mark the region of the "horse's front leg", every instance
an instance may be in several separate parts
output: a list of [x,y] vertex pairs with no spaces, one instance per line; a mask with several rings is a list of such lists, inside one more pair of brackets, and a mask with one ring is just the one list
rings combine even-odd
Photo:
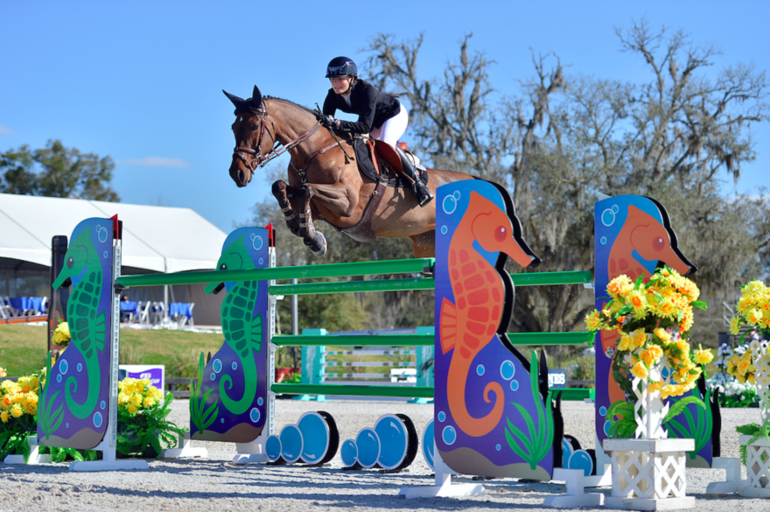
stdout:
[[297,193],[297,190],[287,184],[282,180],[278,180],[272,184],[272,193],[276,199],[285,217],[286,225],[294,236],[302,236],[300,233],[300,223],[298,218],[289,201],[289,196],[296,197]]
[[303,237],[303,242],[315,256],[321,257],[325,255],[327,250],[327,243],[323,234],[315,230],[312,217],[311,202],[314,195],[313,188],[306,184],[297,189],[299,228],[299,236]]

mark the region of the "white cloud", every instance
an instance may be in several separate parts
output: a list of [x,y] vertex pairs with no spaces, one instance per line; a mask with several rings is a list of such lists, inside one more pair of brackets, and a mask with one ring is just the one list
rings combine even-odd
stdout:
[[17,133],[16,131],[12,129],[1,124],[0,125],[0,135],[13,135]]
[[136,166],[167,167],[180,168],[189,168],[190,164],[185,160],[178,158],[152,157],[145,158],[135,159],[117,160],[118,164]]

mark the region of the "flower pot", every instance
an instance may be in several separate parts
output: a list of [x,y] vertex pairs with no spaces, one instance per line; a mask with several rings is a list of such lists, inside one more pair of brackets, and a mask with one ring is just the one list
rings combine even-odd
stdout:
[[[149,443],[140,450],[140,447],[136,446],[139,442],[139,437],[135,430],[129,430],[128,426],[123,423],[118,423],[118,434],[126,438],[131,450],[136,455],[124,455],[118,451],[115,455],[119,458],[134,458],[138,457],[143,458],[157,458],[158,454],[154,447]],[[159,431],[154,432],[155,439],[159,439]]]

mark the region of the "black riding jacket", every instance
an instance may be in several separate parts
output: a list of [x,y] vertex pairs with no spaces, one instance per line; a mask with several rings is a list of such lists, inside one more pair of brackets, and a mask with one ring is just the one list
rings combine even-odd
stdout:
[[385,121],[397,115],[400,110],[400,103],[394,96],[380,91],[367,81],[358,80],[352,90],[348,98],[336,94],[333,89],[329,90],[323,106],[323,114],[333,116],[337,110],[359,115],[358,122],[353,122],[340,120],[340,130],[358,134],[368,134],[375,128],[380,128]]

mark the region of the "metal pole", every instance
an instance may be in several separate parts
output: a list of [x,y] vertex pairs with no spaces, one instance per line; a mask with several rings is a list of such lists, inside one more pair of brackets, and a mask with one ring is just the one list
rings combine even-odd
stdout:
[[[292,319],[291,334],[295,336],[299,335],[298,320],[298,295],[292,295],[291,300],[291,311]],[[296,369],[298,364],[297,349],[296,347],[291,347],[293,364],[292,369]],[[292,279],[292,284],[296,285],[298,281],[297,277]]]

